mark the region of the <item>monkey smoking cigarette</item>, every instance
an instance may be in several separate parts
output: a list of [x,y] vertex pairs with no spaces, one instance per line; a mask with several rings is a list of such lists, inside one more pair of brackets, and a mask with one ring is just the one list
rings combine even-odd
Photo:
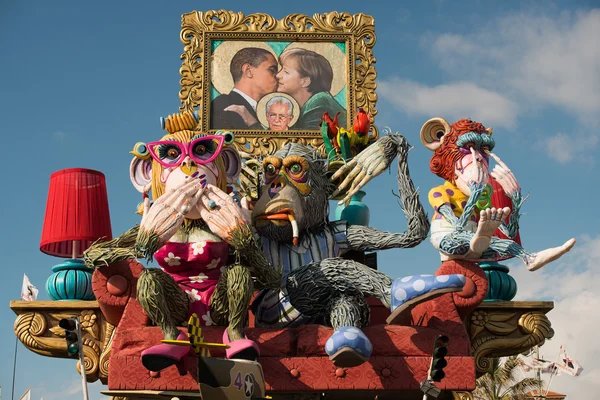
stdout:
[[293,234],[293,243],[296,247],[297,246],[299,242],[298,237],[299,239],[299,232],[297,223],[293,215],[292,214],[288,214],[288,218],[292,226]]
[[276,214],[259,215],[258,219],[279,220],[285,219],[289,220],[292,227],[293,235],[293,244],[298,246],[299,240],[299,231],[297,222],[294,217],[294,216],[290,209],[281,210],[279,211],[284,211]]

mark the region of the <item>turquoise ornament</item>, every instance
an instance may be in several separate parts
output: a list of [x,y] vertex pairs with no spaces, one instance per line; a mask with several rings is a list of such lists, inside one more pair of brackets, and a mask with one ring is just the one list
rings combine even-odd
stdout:
[[94,300],[95,298],[92,288],[92,270],[85,266],[82,260],[76,259],[69,259],[61,264],[52,267],[53,273],[48,279],[46,283],[46,294],[53,300]]
[[361,190],[354,195],[352,197],[348,205],[346,207],[344,204],[336,206],[335,215],[336,220],[345,220],[351,225],[357,225],[368,226],[370,219],[370,211],[368,207],[362,200],[367,193]]
[[488,291],[484,301],[488,302],[499,301],[509,301],[513,299],[517,292],[517,284],[514,278],[509,275],[509,268],[494,261],[484,262],[479,263],[480,266],[484,271],[488,280]]

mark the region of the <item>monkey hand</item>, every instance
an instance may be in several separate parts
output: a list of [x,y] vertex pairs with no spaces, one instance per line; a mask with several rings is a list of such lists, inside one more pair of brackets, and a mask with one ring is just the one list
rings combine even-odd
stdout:
[[196,178],[189,181],[179,187],[168,192],[159,197],[151,206],[148,197],[144,201],[144,212],[136,241],[136,249],[140,252],[147,258],[151,258],[152,254],[161,247],[177,232],[185,216],[199,201],[205,182],[201,179]]
[[348,203],[353,195],[363,188],[369,181],[380,174],[387,169],[397,154],[406,156],[410,148],[410,146],[405,138],[400,135],[389,135],[381,138],[357,155],[349,162],[336,171],[330,180],[334,181],[348,173],[346,177],[338,187],[333,197],[345,189],[350,185],[346,195],[338,204]]
[[520,187],[513,173],[499,157],[493,153],[488,151],[487,153],[498,163],[493,169],[490,174],[500,185],[504,191],[509,196],[519,191],[520,191]]
[[250,225],[250,214],[247,207],[247,202],[246,198],[241,199],[242,206],[238,205],[233,198],[218,188],[209,184],[200,199],[198,208],[203,219],[207,224],[211,231],[228,243],[232,245],[232,240],[235,232],[240,229],[249,229]]

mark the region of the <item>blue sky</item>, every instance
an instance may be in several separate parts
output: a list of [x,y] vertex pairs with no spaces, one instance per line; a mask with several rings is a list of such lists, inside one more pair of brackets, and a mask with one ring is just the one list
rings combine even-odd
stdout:
[[[409,157],[411,172],[426,204],[426,192],[441,181],[428,170],[430,153],[422,147],[418,136],[421,124],[437,114],[451,121],[467,116],[495,128],[496,152],[515,173],[525,193],[532,193],[524,207],[520,230],[523,243],[531,251],[559,245],[572,236],[579,239],[575,249],[561,260],[533,274],[516,262],[509,262],[520,288],[517,300],[555,300],[555,308],[549,315],[557,335],[541,351],[550,358],[561,343],[586,369],[579,378],[560,376],[553,381],[551,388],[568,394],[570,398],[581,398],[600,389],[598,330],[600,242],[600,231],[593,198],[600,195],[597,171],[600,144],[600,10],[596,1],[533,2],[443,1],[401,2],[391,7],[378,2],[328,1],[326,7],[316,1],[263,3],[255,7],[240,1],[200,2],[57,2],[7,0],[0,3],[0,129],[4,138],[5,179],[0,206],[3,231],[0,252],[5,258],[4,275],[0,282],[0,360],[0,383],[6,398],[10,393],[15,336],[12,330],[15,316],[8,306],[9,300],[18,299],[24,272],[42,291],[39,299],[48,299],[43,289],[52,267],[62,261],[38,251],[50,173],[64,168],[82,167],[100,170],[106,175],[114,235],[119,234],[139,221],[134,212],[140,196],[131,186],[128,175],[129,151],[137,141],[151,141],[161,136],[158,118],[177,111],[182,45],[179,39],[181,13],[221,8],[249,13],[266,12],[278,18],[293,13],[310,14],[332,11],[363,12],[375,16],[377,40],[374,52],[378,77],[377,127],[388,126],[404,134],[415,147]],[[71,400],[82,398],[74,361],[40,357],[19,345],[15,398],[31,385],[34,398]],[[391,191],[395,186],[395,168],[368,185],[364,201],[372,208],[371,226],[399,232],[407,225]],[[431,273],[440,265],[438,256],[428,241],[414,249],[380,252],[379,268],[393,277],[416,273]],[[90,386],[91,399],[101,399],[99,384]]]

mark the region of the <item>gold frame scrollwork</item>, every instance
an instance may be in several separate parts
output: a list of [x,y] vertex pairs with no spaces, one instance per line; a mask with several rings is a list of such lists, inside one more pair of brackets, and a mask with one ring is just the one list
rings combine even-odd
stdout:
[[[182,15],[181,41],[184,45],[182,60],[179,98],[182,104],[181,111],[192,111],[198,106],[199,128],[206,132],[210,131],[209,119],[210,79],[210,52],[211,40],[253,40],[325,42],[342,41],[346,43],[348,58],[347,67],[348,87],[347,126],[351,126],[358,108],[365,110],[371,117],[372,121],[377,112],[375,108],[377,97],[375,93],[376,83],[375,59],[373,49],[376,40],[373,17],[362,13],[354,14],[334,12],[314,15],[291,14],[279,20],[267,14],[259,13],[244,15],[243,13],[224,10],[203,12],[195,11]],[[271,154],[287,143],[292,142],[319,147],[323,144],[320,131],[291,131],[279,132],[268,130],[236,130],[236,148],[252,156]],[[375,140],[379,137],[377,128],[372,123],[371,140]]]

